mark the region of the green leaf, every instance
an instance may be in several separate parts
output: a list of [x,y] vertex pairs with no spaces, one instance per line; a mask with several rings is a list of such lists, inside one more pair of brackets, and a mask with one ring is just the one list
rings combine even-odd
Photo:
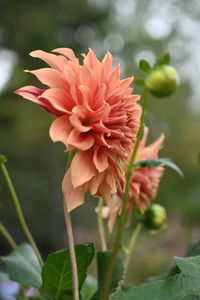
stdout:
[[37,258],[34,251],[30,245],[25,243],[16,248],[16,250],[12,252],[8,255],[6,256],[2,256],[1,259],[7,266],[8,268],[9,278],[14,281],[21,283],[25,285],[30,286],[37,288],[39,288],[40,287],[42,282],[41,277],[41,268]]
[[200,292],[200,256],[194,256],[196,257],[182,258],[175,258],[176,262],[181,270],[182,271],[180,274],[172,276],[164,280],[159,280],[148,283],[143,284],[135,287],[126,292],[121,292],[117,294],[111,299],[114,300],[150,300],[148,299],[165,300],[167,299],[174,300],[186,299],[191,300],[197,300]]
[[155,159],[143,160],[136,163],[135,162],[135,167],[138,168],[143,168],[145,167],[150,168],[154,168],[161,165],[164,165],[169,167],[175,171],[182,177],[183,177],[183,173],[182,171],[171,159],[167,158],[158,158],[160,159]]
[[165,53],[162,57],[157,59],[154,67],[158,67],[164,65],[166,65],[170,63],[170,57],[169,53]]
[[[58,299],[62,296],[67,295],[72,295],[72,288],[71,269],[69,249],[64,250],[59,251],[49,254],[43,268],[42,273],[42,279],[43,281],[42,286],[40,289],[41,295],[51,300]],[[94,256],[94,246],[90,242],[86,244],[76,245],[75,250],[77,262],[79,283],[79,287],[80,289],[86,277],[86,273],[87,269],[91,262]]]
[[7,160],[6,156],[2,155],[0,155],[0,164],[3,164],[7,162]]
[[97,280],[93,277],[89,275],[88,275],[81,289],[81,293],[80,291],[81,296],[81,300],[87,300],[91,299],[91,298],[94,294],[97,289]]
[[178,257],[174,257],[175,260],[177,265],[182,272],[185,273],[191,273],[198,272],[200,276],[200,256],[193,256],[195,257],[182,258]]
[[[103,252],[98,252],[97,257],[98,280],[98,287],[97,291],[93,297],[92,296],[92,300],[96,300],[99,299],[100,292],[102,288],[103,283],[108,264],[110,260],[112,252],[110,251],[107,251]],[[123,279],[123,275],[124,269],[122,261],[120,257],[117,257],[114,268],[113,273],[112,279],[110,287],[109,293],[113,293],[119,285],[120,281]]]
[[145,79],[143,78],[136,78],[135,77],[134,82],[137,86],[144,87],[145,85]]
[[152,68],[151,67],[148,61],[143,59],[141,61],[140,59],[139,65],[139,69],[143,72],[147,74],[149,74],[150,73]]

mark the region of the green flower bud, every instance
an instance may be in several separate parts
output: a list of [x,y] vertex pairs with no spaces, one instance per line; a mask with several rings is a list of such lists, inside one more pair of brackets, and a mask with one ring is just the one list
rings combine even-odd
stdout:
[[174,92],[176,88],[179,84],[179,77],[175,69],[172,67],[168,65],[164,65],[151,71],[149,75],[146,80],[146,86],[153,95],[157,97],[164,97],[169,96]]
[[145,227],[151,230],[158,230],[166,227],[167,225],[167,215],[166,211],[164,207],[158,204],[154,204],[150,206],[149,206],[145,212],[143,218],[143,223]]

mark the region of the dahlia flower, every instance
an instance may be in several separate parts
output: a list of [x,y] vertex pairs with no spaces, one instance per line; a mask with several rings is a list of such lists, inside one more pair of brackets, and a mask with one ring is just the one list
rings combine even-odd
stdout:
[[[164,172],[164,166],[157,166],[159,167],[151,168],[145,167],[136,169],[133,173],[132,177],[130,190],[129,195],[128,211],[129,223],[131,219],[132,215],[133,208],[137,208],[143,213],[148,206],[156,196],[160,180]],[[148,128],[145,126],[143,138],[138,149],[137,155],[135,161],[136,162],[144,160],[153,159],[157,159],[159,150],[161,149],[164,138],[164,136],[162,133],[160,136],[155,142],[145,147],[146,143],[148,134]],[[120,197],[114,196],[112,202],[107,206],[103,208],[103,215],[105,218],[109,218],[108,223],[109,230],[112,231],[115,222],[118,214],[120,213],[122,205],[123,194],[121,191],[118,193]],[[121,190],[124,190],[124,184],[125,183],[121,182]]]
[[[136,169],[133,174],[131,183],[130,194],[129,209],[132,210],[132,207],[137,207],[142,213],[154,198],[155,199],[157,192],[160,180],[164,172],[164,166],[157,166],[159,167],[151,168],[145,167]],[[159,138],[156,141],[149,145],[145,146],[147,140],[148,132],[147,126],[144,131],[144,135],[139,148],[135,162],[143,160],[153,159],[157,159],[159,150],[162,148],[162,144],[164,139],[164,134],[161,134]]]
[[139,126],[141,110],[137,102],[141,96],[132,94],[133,89],[130,86],[133,80],[132,76],[121,80],[119,66],[113,69],[112,66],[112,56],[108,51],[101,63],[96,57],[92,49],[84,56],[82,66],[72,50],[67,48],[60,48],[52,51],[59,54],[59,55],[38,50],[30,53],[32,57],[40,58],[48,64],[51,68],[43,68],[38,70],[26,71],[35,75],[47,88],[41,89],[34,86],[25,86],[14,92],[29,100],[33,101],[55,117],[50,129],[50,136],[53,142],[61,141],[66,147],[66,151],[75,150],[76,148],[76,153],[72,161],[71,165],[63,179],[62,188],[68,211],[70,211],[84,202],[84,196],[85,192],[89,192],[93,195],[100,196],[109,204],[111,200],[111,191],[116,192],[119,181],[123,176],[123,171],[120,165],[120,161],[126,161],[129,157],[135,142]]

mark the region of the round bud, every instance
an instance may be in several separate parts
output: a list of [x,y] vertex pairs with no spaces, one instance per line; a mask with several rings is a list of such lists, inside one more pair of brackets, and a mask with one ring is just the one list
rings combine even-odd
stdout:
[[158,68],[154,69],[149,75],[146,80],[146,86],[148,89],[154,96],[159,97],[164,97],[169,96],[174,92],[176,88],[179,84],[179,77],[175,69],[172,67],[168,65],[163,65]]
[[166,211],[164,207],[158,204],[154,204],[150,206],[149,206],[145,212],[143,218],[143,223],[146,228],[153,230],[158,230],[166,227],[167,223],[167,215]]

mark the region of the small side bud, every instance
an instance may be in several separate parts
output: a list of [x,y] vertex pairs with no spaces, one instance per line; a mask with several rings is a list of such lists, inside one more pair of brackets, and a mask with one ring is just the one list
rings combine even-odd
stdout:
[[150,206],[149,206],[145,212],[143,218],[143,223],[145,227],[151,230],[159,230],[165,228],[167,225],[167,216],[166,209],[162,206],[158,204],[154,204]]
[[163,65],[158,68],[154,69],[149,75],[146,80],[146,86],[153,95],[157,97],[165,97],[169,96],[174,92],[180,81],[179,78],[177,71],[172,67],[168,65]]

